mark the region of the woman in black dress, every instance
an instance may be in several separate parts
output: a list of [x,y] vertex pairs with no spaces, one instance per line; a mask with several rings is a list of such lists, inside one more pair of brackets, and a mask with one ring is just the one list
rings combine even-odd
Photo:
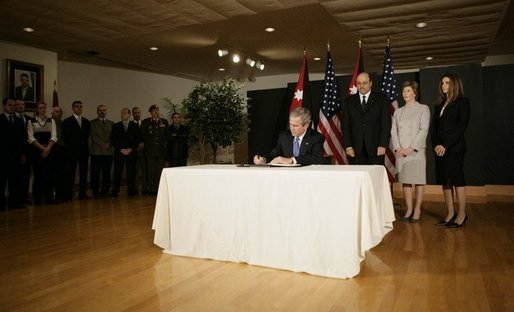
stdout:
[[[436,183],[442,186],[448,213],[445,219],[437,223],[436,226],[456,227],[460,227],[465,224],[468,218],[465,211],[466,203],[466,195],[464,173],[464,157],[466,150],[466,144],[464,134],[469,121],[470,113],[470,104],[469,99],[463,96],[463,89],[462,82],[458,75],[454,74],[446,74],[442,76],[439,90],[440,96],[440,104],[436,106],[432,121],[431,134],[431,140],[436,156]],[[453,197],[454,189],[457,196],[458,204],[458,211],[454,209]]]

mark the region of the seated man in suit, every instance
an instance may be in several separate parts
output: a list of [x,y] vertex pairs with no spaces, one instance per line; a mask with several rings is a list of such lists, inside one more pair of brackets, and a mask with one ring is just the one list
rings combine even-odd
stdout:
[[276,147],[265,157],[254,155],[254,164],[265,164],[267,159],[273,164],[299,164],[303,165],[316,164],[324,164],[323,152],[324,136],[318,132],[310,128],[311,119],[311,115],[308,109],[301,107],[295,109],[290,113],[289,120],[289,125],[290,131],[285,131],[279,134]]

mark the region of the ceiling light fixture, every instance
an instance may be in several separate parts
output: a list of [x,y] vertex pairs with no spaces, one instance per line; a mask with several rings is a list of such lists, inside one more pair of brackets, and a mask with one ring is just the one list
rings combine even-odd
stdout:
[[26,27],[22,29],[26,32],[27,32],[31,33],[35,31],[33,28],[29,27]]
[[316,61],[320,61],[321,59],[321,57],[314,57],[313,60]]
[[418,28],[423,28],[427,26],[427,23],[425,22],[420,22],[416,24],[415,27]]
[[240,59],[240,56],[237,54],[233,54],[232,59],[233,62],[235,63],[239,63]]
[[259,61],[257,61],[256,66],[258,69],[263,70],[264,70],[264,64]]
[[265,31],[270,33],[275,31],[275,28],[271,27],[269,27],[265,29]]
[[225,68],[219,68],[218,70],[222,72],[226,70]]
[[250,58],[247,58],[246,60],[246,64],[252,67],[254,67],[256,63],[255,61]]
[[429,56],[425,57],[425,60],[430,61],[434,59],[432,56]]
[[154,46],[149,48],[151,51],[156,51],[160,48]]
[[224,49],[219,49],[217,53],[218,53],[219,57],[224,57],[222,56],[228,55],[228,50]]

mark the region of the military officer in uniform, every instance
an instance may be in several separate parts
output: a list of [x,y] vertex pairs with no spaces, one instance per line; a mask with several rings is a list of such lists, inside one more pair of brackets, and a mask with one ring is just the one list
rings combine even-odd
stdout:
[[166,119],[160,118],[159,107],[155,104],[149,107],[149,111],[152,117],[143,120],[141,127],[141,143],[146,161],[147,171],[147,193],[153,195],[157,194],[158,186],[161,172],[164,167],[166,154],[166,147],[168,128],[168,123]]

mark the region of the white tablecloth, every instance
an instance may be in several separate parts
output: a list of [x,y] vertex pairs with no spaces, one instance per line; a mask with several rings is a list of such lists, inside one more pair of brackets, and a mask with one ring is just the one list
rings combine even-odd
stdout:
[[233,165],[205,165],[164,169],[160,182],[153,224],[155,232],[154,243],[170,254],[183,256],[240,262],[331,277],[348,278],[357,275],[360,270],[360,263],[365,257],[365,251],[377,245],[392,228],[392,223],[395,219],[391,195],[386,172],[383,166],[346,166],[320,165],[290,168],[264,167],[237,167]]

